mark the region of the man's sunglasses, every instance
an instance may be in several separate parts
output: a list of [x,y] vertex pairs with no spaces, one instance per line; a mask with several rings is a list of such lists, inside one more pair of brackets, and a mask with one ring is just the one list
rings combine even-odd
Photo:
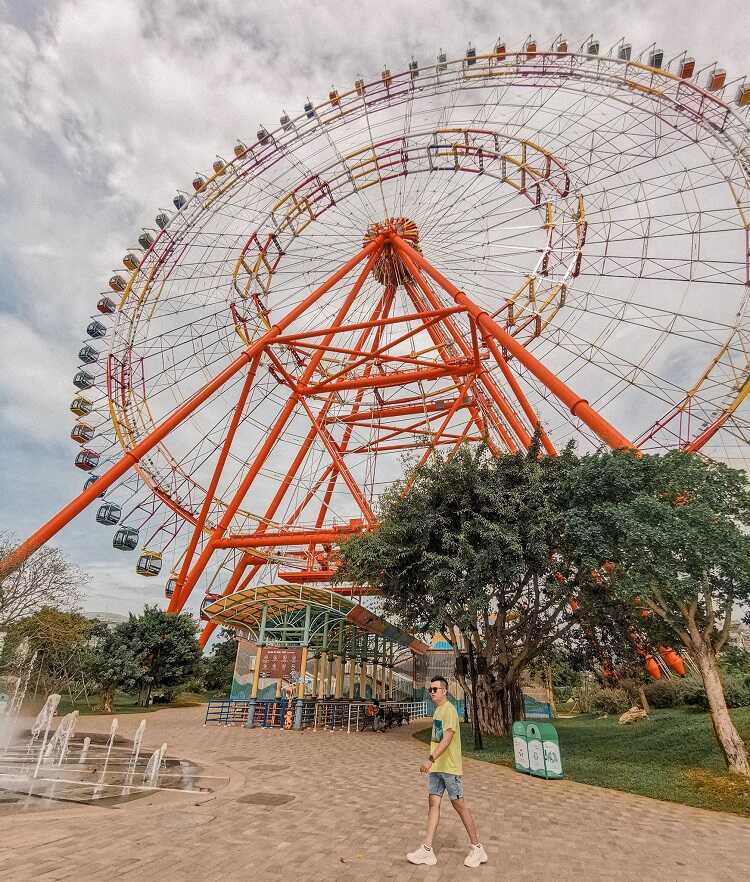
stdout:
[[436,693],[442,689],[442,687],[429,687],[428,691],[431,693]]

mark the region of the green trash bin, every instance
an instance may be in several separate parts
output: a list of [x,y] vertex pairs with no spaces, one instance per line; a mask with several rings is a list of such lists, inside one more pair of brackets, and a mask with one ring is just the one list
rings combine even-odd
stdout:
[[526,733],[526,723],[522,721],[517,721],[513,723],[512,732],[515,762],[515,766],[516,770],[528,774],[530,770],[529,763],[529,754]]
[[526,723],[526,738],[528,746],[529,760],[529,771],[531,775],[542,777],[546,777],[544,753],[542,738],[539,725],[535,723]]
[[559,779],[563,777],[563,772],[561,754],[558,735],[554,726],[548,723],[540,723],[539,728],[542,740],[545,763],[546,777],[549,779]]

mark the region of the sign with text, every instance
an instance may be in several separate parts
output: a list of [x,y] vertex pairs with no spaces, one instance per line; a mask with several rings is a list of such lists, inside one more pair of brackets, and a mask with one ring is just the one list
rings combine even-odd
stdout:
[[300,673],[302,649],[298,648],[263,647],[261,659],[261,675],[266,678],[273,679],[284,679],[288,680]]

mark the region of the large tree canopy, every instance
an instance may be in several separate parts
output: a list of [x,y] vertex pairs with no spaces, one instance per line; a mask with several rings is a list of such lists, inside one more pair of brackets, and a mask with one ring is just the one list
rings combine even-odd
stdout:
[[408,493],[400,483],[382,497],[377,529],[344,544],[338,579],[377,586],[385,595],[385,612],[416,632],[441,631],[455,644],[458,632],[486,662],[487,673],[480,677],[479,707],[485,728],[501,734],[522,712],[519,678],[532,659],[549,643],[566,632],[574,623],[567,589],[551,576],[551,558],[559,544],[559,516],[551,502],[559,495],[555,489],[571,466],[571,452],[562,457],[541,457],[536,446],[528,453],[493,458],[485,448],[463,447],[450,461],[437,458],[411,475]]
[[142,704],[148,704],[153,690],[159,689],[169,692],[186,683],[198,670],[202,652],[197,641],[197,624],[187,612],[172,616],[156,606],[147,605],[140,617],[131,614],[128,621],[118,626],[117,631],[134,657],[139,668],[137,683]]
[[636,455],[631,452],[607,452],[580,458],[563,488],[565,503],[559,506],[563,523],[557,568],[581,604],[595,607],[602,591],[640,609],[640,629],[655,645],[678,641],[695,662],[703,678],[716,734],[731,770],[750,775],[747,752],[728,715],[716,657],[728,640],[734,607],[750,600],[750,494],[744,473],[690,454],[677,452],[661,456]]

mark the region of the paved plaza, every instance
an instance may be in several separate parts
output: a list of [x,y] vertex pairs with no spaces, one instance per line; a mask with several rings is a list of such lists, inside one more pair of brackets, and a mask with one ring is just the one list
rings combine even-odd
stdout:
[[[439,862],[436,867],[412,867],[403,856],[421,842],[426,806],[425,779],[417,773],[425,747],[410,736],[425,720],[386,734],[309,731],[302,733],[202,726],[203,708],[167,709],[147,715],[146,742],[151,749],[167,740],[170,755],[195,761],[216,788],[209,794],[162,792],[113,807],[86,806],[0,817],[0,880],[188,880],[292,880],[298,882],[333,880],[457,880],[473,875],[490,880],[577,882],[714,882],[750,879],[750,820],[671,804],[565,781],[551,782],[528,778],[509,769],[469,760],[465,764],[465,788],[491,862],[474,871],[462,866],[468,843],[459,821],[447,801],[435,846]],[[108,732],[109,717],[83,717],[79,729],[84,732]],[[122,735],[131,737],[140,719],[137,714],[120,717]]]

